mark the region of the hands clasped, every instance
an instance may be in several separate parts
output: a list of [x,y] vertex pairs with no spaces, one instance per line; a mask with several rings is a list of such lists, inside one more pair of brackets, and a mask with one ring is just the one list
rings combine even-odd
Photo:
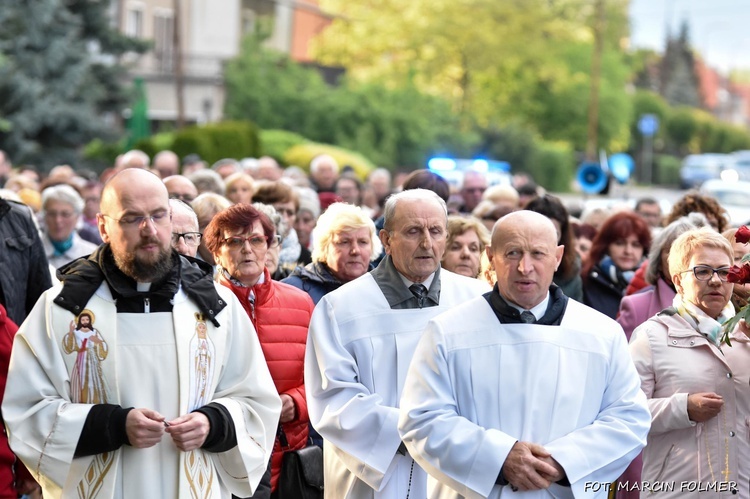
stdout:
[[128,413],[126,421],[126,433],[132,447],[141,448],[151,447],[160,442],[165,432],[169,434],[177,448],[186,452],[200,448],[207,438],[210,428],[209,420],[205,415],[199,412],[193,412],[178,417],[170,421],[166,421],[160,413],[149,409],[133,409]]
[[543,446],[534,443],[518,441],[514,444],[503,465],[502,470],[503,475],[514,490],[520,490],[524,491],[546,489],[553,483],[565,478],[565,472],[560,465]]

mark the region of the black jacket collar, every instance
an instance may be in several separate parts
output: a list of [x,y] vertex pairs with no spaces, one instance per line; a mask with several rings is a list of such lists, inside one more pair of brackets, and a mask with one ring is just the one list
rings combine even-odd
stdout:
[[[567,305],[568,299],[559,287],[554,284],[549,287],[550,299],[546,311],[543,317],[536,321],[536,324],[545,325],[560,325]],[[497,284],[496,284],[492,291],[483,295],[501,323],[522,323],[519,311],[507,303],[505,299],[500,295]]]
[[109,244],[103,244],[91,255],[77,259],[60,268],[57,273],[57,277],[63,284],[63,289],[53,301],[59,306],[77,315],[83,310],[102,282],[106,280],[115,300],[126,300],[146,295],[171,301],[181,285],[187,295],[212,322],[216,327],[220,326],[214,317],[227,305],[216,290],[212,277],[212,268],[204,262],[172,252],[172,269],[165,278],[153,284],[150,292],[142,293],[137,291],[135,281],[121,272],[115,265]]

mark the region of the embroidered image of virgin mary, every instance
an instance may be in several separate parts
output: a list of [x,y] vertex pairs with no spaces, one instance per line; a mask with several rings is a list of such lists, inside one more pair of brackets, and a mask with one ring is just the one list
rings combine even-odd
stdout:
[[208,397],[213,378],[215,349],[213,343],[208,335],[207,326],[204,315],[196,313],[195,333],[190,342],[190,395],[188,405],[188,413],[208,403]]
[[71,374],[71,397],[73,402],[94,404],[107,403],[106,387],[102,373],[101,362],[107,358],[108,352],[108,346],[98,330],[94,327],[95,317],[92,311],[85,309],[70,324],[69,330],[63,338],[63,349],[66,354],[76,353],[76,357]]

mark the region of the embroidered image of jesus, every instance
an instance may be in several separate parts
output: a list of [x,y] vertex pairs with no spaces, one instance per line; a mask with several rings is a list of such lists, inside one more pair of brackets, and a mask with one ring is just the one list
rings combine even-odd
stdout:
[[76,359],[70,376],[71,382],[71,393],[72,401],[76,403],[98,404],[107,402],[107,397],[104,379],[102,373],[101,362],[107,358],[108,352],[108,345],[98,330],[94,326],[94,314],[86,308],[75,320],[71,321],[69,331],[63,338],[63,349],[66,354],[76,353]]

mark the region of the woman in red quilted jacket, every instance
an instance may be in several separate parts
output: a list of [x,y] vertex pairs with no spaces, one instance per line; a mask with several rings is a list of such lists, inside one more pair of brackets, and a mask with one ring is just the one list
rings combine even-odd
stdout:
[[219,282],[233,291],[252,320],[259,338],[270,372],[282,401],[282,410],[280,420],[280,430],[275,443],[271,463],[271,491],[276,490],[284,452],[303,448],[307,445],[309,420],[305,395],[304,378],[305,345],[310,318],[314,307],[309,295],[294,287],[272,280],[265,266],[266,257],[269,247],[279,243],[274,226],[267,216],[249,204],[238,204],[218,213],[204,231],[203,239],[220,267],[218,275]]

